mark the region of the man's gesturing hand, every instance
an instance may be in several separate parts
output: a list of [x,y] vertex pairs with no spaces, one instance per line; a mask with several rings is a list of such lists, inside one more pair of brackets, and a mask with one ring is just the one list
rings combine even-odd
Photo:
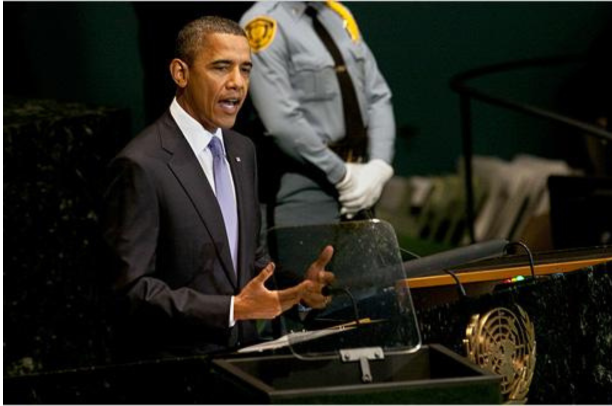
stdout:
[[272,291],[268,289],[264,285],[267,279],[273,275],[275,267],[274,263],[269,263],[257,276],[250,281],[234,299],[234,316],[235,320],[265,319],[272,319],[276,317],[299,302],[301,298],[300,291],[304,289],[303,283],[299,285],[283,290]]
[[234,299],[234,320],[263,319],[273,319],[302,300],[309,306],[313,308],[324,308],[328,302],[328,298],[321,293],[323,287],[333,282],[335,278],[333,274],[325,270],[333,255],[333,247],[327,245],[318,257],[310,266],[307,271],[305,280],[299,284],[290,288],[282,290],[270,290],[265,287],[265,282],[273,275],[275,267],[273,263],[269,263],[257,276],[250,281]]
[[326,246],[322,251],[318,258],[311,264],[306,273],[306,278],[305,282],[308,284],[302,295],[302,300],[310,307],[317,309],[323,308],[329,303],[329,299],[321,293],[323,287],[332,283],[335,279],[334,274],[325,270],[325,268],[330,261],[334,253],[334,250],[332,246]]

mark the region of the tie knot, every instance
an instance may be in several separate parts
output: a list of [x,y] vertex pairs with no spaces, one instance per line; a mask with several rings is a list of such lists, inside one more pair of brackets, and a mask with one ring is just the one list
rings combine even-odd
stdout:
[[208,145],[208,146],[212,153],[214,157],[221,157],[225,156],[223,146],[220,139],[214,136],[213,136],[210,141]]
[[312,18],[316,18],[318,13],[318,12],[313,6],[309,5],[310,6],[307,6],[305,10],[305,14]]

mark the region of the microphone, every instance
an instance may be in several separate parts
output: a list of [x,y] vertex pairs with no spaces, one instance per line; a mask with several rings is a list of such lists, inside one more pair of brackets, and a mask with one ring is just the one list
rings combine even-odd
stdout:
[[347,295],[350,300],[352,307],[353,312],[354,320],[357,326],[361,325],[360,324],[360,318],[357,303],[354,297],[348,288],[336,288],[329,285],[325,285],[321,291],[322,295],[327,297],[336,294],[343,294]]
[[345,288],[336,288],[329,286],[331,285],[326,285],[322,288],[321,293],[322,295],[327,297],[328,296],[332,296],[337,294],[346,293],[347,289]]
[[510,241],[503,239],[496,239],[450,250],[420,258],[403,262],[404,269],[407,277],[428,276],[438,274],[442,271],[472,261],[495,257],[499,257],[505,255],[505,249]]

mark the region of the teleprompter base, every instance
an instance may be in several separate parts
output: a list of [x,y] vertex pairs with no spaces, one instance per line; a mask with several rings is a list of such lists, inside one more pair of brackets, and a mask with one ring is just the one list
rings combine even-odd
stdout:
[[373,380],[369,383],[362,383],[362,372],[359,362],[344,363],[337,357],[322,359],[303,360],[290,355],[278,355],[243,358],[215,359],[213,363],[219,383],[232,389],[223,392],[233,397],[230,402],[241,403],[307,403],[362,404],[367,403],[398,404],[417,403],[421,404],[478,403],[494,404],[501,403],[500,384],[501,377],[483,370],[442,346],[433,344],[421,348],[413,353],[386,355],[383,360],[368,361]]

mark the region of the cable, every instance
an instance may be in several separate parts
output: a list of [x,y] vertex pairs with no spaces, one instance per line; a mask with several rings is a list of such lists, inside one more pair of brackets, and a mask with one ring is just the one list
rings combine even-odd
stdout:
[[451,276],[455,281],[458,288],[459,294],[461,298],[466,298],[467,296],[466,292],[462,284],[457,276],[453,271],[449,270],[445,270],[445,272]]
[[354,316],[357,327],[360,325],[360,319],[357,305],[354,297],[348,288],[333,288],[329,286],[324,286],[321,292],[324,296],[328,296],[332,295],[336,293],[342,293],[346,294],[349,298],[351,302],[353,309]]
[[519,246],[525,250],[528,256],[531,274],[532,278],[534,279],[536,278],[535,269],[535,264],[532,253],[528,247],[524,242],[519,240],[520,241],[516,241],[508,243],[504,249],[504,252],[507,253],[507,249],[510,247],[515,246]]
[[401,247],[399,247],[400,251],[401,251],[410,255],[416,258],[420,258],[423,257],[415,253],[405,249]]
[[495,239],[474,244],[437,253],[421,258],[410,260],[403,263],[405,273],[409,277],[421,277],[439,274],[445,269],[451,269],[455,267],[469,262],[502,256],[507,245],[508,241],[504,239]]

